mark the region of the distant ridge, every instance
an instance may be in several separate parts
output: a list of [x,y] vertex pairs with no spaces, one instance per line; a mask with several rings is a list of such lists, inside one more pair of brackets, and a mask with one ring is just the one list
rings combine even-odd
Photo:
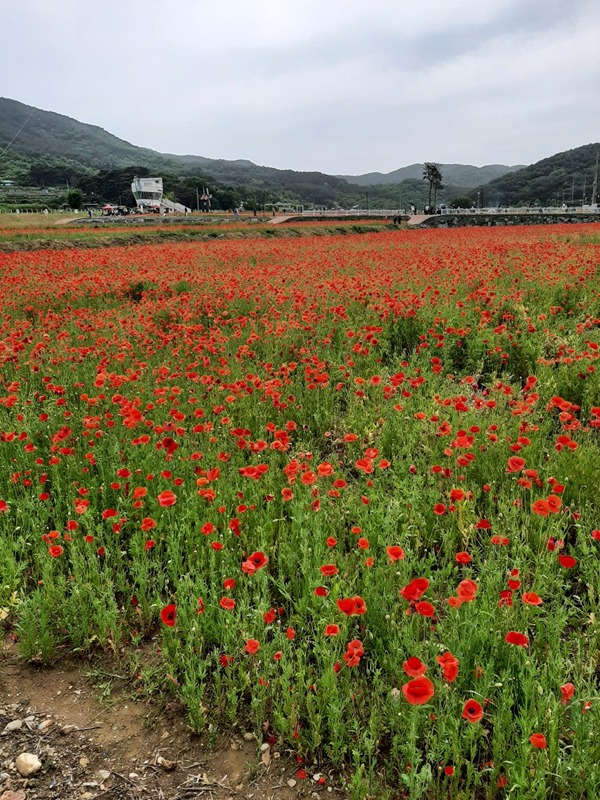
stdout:
[[[523,169],[523,165],[508,166],[500,164],[493,164],[480,167],[460,164],[439,164],[445,182],[458,187],[470,188],[488,182],[505,174],[514,172]],[[405,180],[422,179],[423,163],[416,163],[387,173],[376,172],[359,175],[349,175],[339,176],[351,183],[363,186],[397,184]]]
[[[176,155],[139,147],[110,133],[99,126],[86,124],[64,115],[39,109],[8,98],[0,98],[0,179],[5,183],[0,202],[7,202],[8,186],[30,187],[32,197],[44,187],[67,187],[80,189],[85,199],[127,202],[133,175],[161,174],[164,179],[165,190],[177,201],[191,207],[195,206],[198,188],[208,186],[216,208],[234,208],[241,204],[255,209],[279,202],[323,207],[399,209],[414,204],[421,207],[428,201],[428,185],[422,178],[423,164],[412,164],[389,173],[337,176],[322,173],[260,166],[246,159],[213,159],[197,155]],[[444,188],[438,192],[437,202],[450,204],[456,199],[475,201],[478,191],[481,204],[553,203],[573,200],[582,202],[586,185],[589,201],[598,144],[590,144],[546,158],[527,167],[493,164],[480,167],[456,164],[440,164]]]

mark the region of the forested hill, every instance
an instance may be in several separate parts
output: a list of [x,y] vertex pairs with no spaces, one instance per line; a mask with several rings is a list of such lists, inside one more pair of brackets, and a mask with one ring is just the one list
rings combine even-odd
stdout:
[[103,168],[124,166],[134,163],[146,164],[149,168],[158,168],[175,164],[171,159],[149,149],[138,147],[111,134],[98,126],[86,124],[60,114],[35,108],[7,98],[0,98],[0,152],[16,137],[4,156],[0,158],[0,178],[25,178],[24,170],[40,161],[55,162],[57,166],[62,165],[63,171],[71,169],[73,173],[89,173]]
[[541,160],[512,174],[506,174],[474,189],[469,195],[475,200],[478,190],[480,194],[480,202],[482,206],[535,204],[544,205],[558,205],[567,204],[582,205],[582,201],[590,203],[597,155],[600,151],[600,143],[593,143],[563,152]]
[[[486,183],[495,178],[522,169],[523,165],[508,166],[500,164],[493,164],[480,167],[461,164],[438,164],[445,181],[457,187],[469,188]],[[416,163],[387,173],[374,172],[355,176],[349,175],[340,176],[352,183],[363,186],[397,184],[407,180],[422,179],[423,164]]]
[[[158,174],[163,176],[165,189],[173,199],[193,207],[198,186],[209,186],[216,208],[232,208],[243,202],[247,209],[281,201],[309,205],[395,209],[415,205],[422,206],[428,201],[428,184],[422,179],[423,165],[414,164],[391,173],[344,177],[315,172],[303,172],[260,166],[244,159],[232,160],[213,159],[194,155],[177,156],[135,146],[97,126],[85,124],[64,115],[35,108],[7,98],[0,98],[0,179],[28,187],[74,187],[81,190],[86,201],[122,202],[133,204],[130,188],[132,175]],[[589,202],[596,153],[600,145],[590,144],[545,159],[522,169],[500,165],[481,167],[451,164],[440,165],[444,187],[437,193],[437,202],[450,204],[461,195],[463,202],[475,201],[478,191],[482,205],[533,203],[547,204],[573,200],[581,202],[585,185]],[[517,171],[486,181],[492,174],[513,169]],[[380,183],[360,185],[348,181],[380,180]]]

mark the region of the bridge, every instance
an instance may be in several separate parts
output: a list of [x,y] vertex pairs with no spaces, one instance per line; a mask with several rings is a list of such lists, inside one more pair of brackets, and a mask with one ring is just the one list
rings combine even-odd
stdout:
[[273,217],[270,222],[274,224],[322,219],[339,220],[343,219],[361,221],[370,219],[377,220],[399,220],[411,227],[446,227],[497,226],[528,224],[546,224],[572,222],[600,222],[600,207],[595,206],[582,207],[545,207],[482,209],[441,209],[437,214],[411,214],[402,209],[395,209],[307,210],[292,214]]

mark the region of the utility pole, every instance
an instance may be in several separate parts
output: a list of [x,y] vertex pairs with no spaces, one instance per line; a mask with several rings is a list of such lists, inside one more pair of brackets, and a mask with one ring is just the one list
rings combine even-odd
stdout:
[[592,195],[591,204],[593,207],[596,203],[597,197],[598,173],[599,159],[599,154],[597,150],[595,169],[593,185],[592,190]]
[[369,195],[368,190],[365,191],[366,199],[366,207],[367,215],[369,212]]

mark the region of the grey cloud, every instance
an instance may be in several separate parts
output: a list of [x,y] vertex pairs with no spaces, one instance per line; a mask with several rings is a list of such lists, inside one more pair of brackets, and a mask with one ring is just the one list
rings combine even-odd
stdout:
[[395,0],[305,0],[233,0],[220,4],[196,0],[105,0],[101,10],[80,0],[21,0],[3,11],[3,47],[0,53],[0,94],[99,125],[133,143],[159,150],[226,158],[247,158],[266,165],[342,173],[392,170],[407,163],[426,160],[473,163],[526,163],[598,138],[600,116],[597,102],[600,49],[597,45],[600,31],[596,0],[428,0],[422,5]]

